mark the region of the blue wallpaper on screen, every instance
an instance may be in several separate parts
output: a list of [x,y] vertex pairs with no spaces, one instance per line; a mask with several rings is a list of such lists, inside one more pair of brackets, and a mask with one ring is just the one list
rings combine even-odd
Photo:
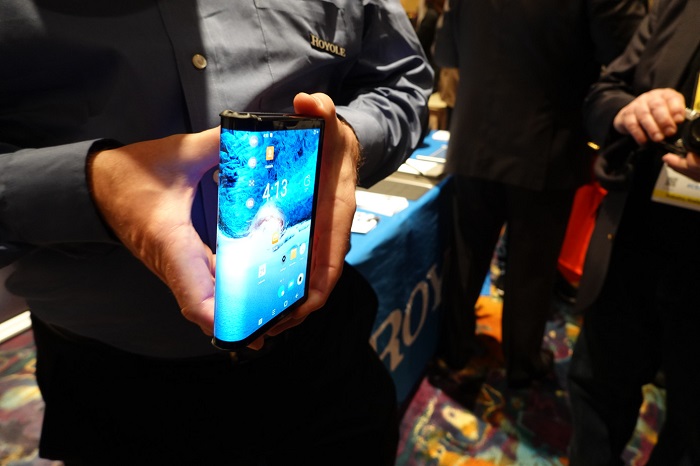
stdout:
[[[315,180],[305,180],[309,173],[314,173],[318,143],[314,138],[307,137],[310,130],[277,131],[266,133],[235,132],[223,129],[221,137],[221,157],[219,182],[224,189],[224,195],[219,197],[219,227],[223,233],[232,238],[245,236],[249,233],[259,209],[265,204],[274,204],[284,216],[285,225],[293,225],[310,218],[313,190],[303,189]],[[262,169],[262,165],[266,165],[266,151],[268,146],[274,146],[274,170]],[[248,199],[253,199],[256,204],[253,208],[240,209]],[[268,199],[262,198],[266,189],[270,191]],[[286,186],[287,194],[281,195]]]
[[311,244],[313,204],[320,129],[255,132],[223,129],[221,135],[219,189],[219,204],[217,228],[215,335],[217,339],[229,342],[241,341],[305,297]]

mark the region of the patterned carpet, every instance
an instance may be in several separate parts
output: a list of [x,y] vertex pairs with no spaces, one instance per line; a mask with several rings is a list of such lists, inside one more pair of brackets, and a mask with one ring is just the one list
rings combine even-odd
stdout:
[[50,465],[55,463],[37,458],[37,446],[40,435],[44,404],[34,378],[35,352],[31,332],[26,332],[0,345],[0,465],[22,466],[27,465]]
[[[565,377],[573,343],[578,334],[579,324],[564,304],[559,303],[558,310],[548,325],[544,343],[556,356],[555,374],[529,391],[507,391],[500,353],[500,322],[501,302],[496,293],[482,297],[478,304],[479,328],[480,337],[488,351],[461,371],[451,372],[437,363],[430,368],[407,409],[402,420],[400,445],[396,466],[568,465],[567,446],[571,431]],[[43,412],[43,403],[34,378],[35,356],[31,332],[27,332],[0,346],[0,465],[24,466],[33,465],[43,466],[57,464],[37,458],[37,448]],[[624,454],[630,466],[644,465],[656,438],[656,430],[663,417],[664,393],[656,387],[646,386],[645,403],[641,411],[636,433]]]
[[[528,390],[509,390],[506,385],[500,350],[500,322],[502,301],[493,291],[490,295],[482,296],[477,304],[478,330],[480,337],[488,349],[487,354],[473,361],[463,370],[452,372],[437,364],[430,369],[404,415],[401,428],[401,438],[397,466],[496,466],[515,465],[521,466],[568,465],[567,447],[571,433],[571,424],[565,380],[573,345],[580,329],[580,321],[573,316],[569,306],[558,300],[554,303],[555,314],[548,324],[544,345],[552,350],[555,356],[555,374]],[[629,466],[643,466],[656,440],[657,428],[663,420],[664,393],[654,385],[644,387],[645,401],[640,413],[636,431],[623,456]]]

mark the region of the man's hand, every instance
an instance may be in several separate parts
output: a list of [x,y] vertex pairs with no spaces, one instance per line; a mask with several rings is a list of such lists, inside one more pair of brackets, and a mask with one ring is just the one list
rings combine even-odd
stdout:
[[[106,222],[127,248],[170,287],[181,308],[184,317],[198,325],[207,334],[211,335],[213,328],[215,258],[207,246],[202,243],[191,222],[191,208],[197,185],[206,171],[218,163],[219,145],[219,127],[201,133],[171,136],[158,140],[142,142],[95,154],[89,165],[89,174],[94,201]],[[298,94],[294,101],[295,113],[323,117],[326,122],[321,168],[308,300],[287,319],[270,330],[269,335],[275,335],[302,322],[309,314],[323,306],[341,275],[345,257],[349,248],[350,230],[355,209],[355,189],[360,148],[353,130],[337,118],[332,100],[324,94]],[[259,349],[264,342],[262,337],[251,344],[252,348]]]
[[[289,328],[299,324],[312,312],[323,306],[341,275],[345,257],[349,249],[352,220],[356,208],[355,191],[357,180],[357,170],[360,157],[360,146],[352,129],[336,117],[334,102],[326,95],[318,93],[313,95],[298,94],[294,101],[295,112],[303,115],[322,117],[325,121],[324,139],[313,245],[309,295],[307,301],[287,318],[271,329],[268,335],[276,335]],[[251,347],[262,346],[262,340],[258,339]]]
[[632,136],[639,145],[645,144],[650,140],[654,142],[660,142],[667,137],[674,135],[678,129],[678,124],[684,121],[685,100],[683,95],[672,89],[664,88],[662,89],[655,89],[640,95],[618,112],[613,121],[614,128],[620,133]]
[[[677,133],[679,124],[685,120],[685,99],[683,95],[675,90],[668,88],[655,89],[640,95],[629,104],[621,109],[614,119],[613,126],[619,133],[631,135],[640,146],[650,141],[659,142]],[[674,170],[696,181],[700,181],[700,155],[689,152],[686,157],[681,157],[675,154],[669,153],[663,156],[663,161]]]
[[689,151],[685,157],[681,157],[675,154],[670,153],[663,156],[662,160],[670,167],[674,170],[700,183],[700,156]]
[[89,164],[89,176],[93,198],[104,219],[124,245],[154,273],[168,285],[178,302],[185,317],[200,326],[205,333],[211,334],[213,329],[214,259],[212,252],[201,240],[191,222],[191,208],[197,185],[205,172],[218,163],[219,147],[219,129],[215,128],[198,134],[176,135],[162,139],[137,143],[95,154]]

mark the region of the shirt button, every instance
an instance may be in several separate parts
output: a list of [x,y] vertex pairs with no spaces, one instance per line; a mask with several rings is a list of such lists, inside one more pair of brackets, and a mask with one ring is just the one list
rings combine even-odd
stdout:
[[205,57],[203,55],[199,54],[195,54],[192,58],[192,62],[195,68],[201,70],[205,69],[207,65],[207,61]]

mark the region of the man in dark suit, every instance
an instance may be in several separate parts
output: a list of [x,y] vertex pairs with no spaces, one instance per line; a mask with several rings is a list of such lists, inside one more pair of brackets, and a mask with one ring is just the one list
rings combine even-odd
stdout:
[[[700,464],[700,410],[697,400],[700,375],[696,367],[700,354],[700,346],[696,343],[698,316],[696,290],[700,282],[700,218],[694,193],[700,186],[700,157],[695,149],[683,157],[672,153],[659,143],[678,136],[687,125],[685,108],[700,110],[699,74],[700,70],[700,0],[657,0],[624,54],[614,61],[589,93],[585,107],[587,125],[595,139],[605,147],[597,172],[603,175],[601,181],[608,184],[609,193],[601,207],[584,268],[578,303],[586,317],[574,350],[569,377],[574,430],[570,456],[572,466],[587,466],[623,464],[621,456],[635,429],[642,400],[642,386],[653,381],[659,369],[663,369],[667,391],[666,418],[648,465]],[[624,153],[611,150],[622,146]]]
[[451,125],[451,136],[447,159],[447,171],[454,174],[455,260],[444,278],[447,319],[451,327],[467,330],[452,341],[447,333],[445,354],[448,364],[461,365],[469,356],[468,342],[476,329],[473,308],[489,268],[494,247],[505,222],[509,227],[502,334],[508,380],[511,387],[525,387],[548,372],[552,364],[552,354],[541,350],[543,333],[549,314],[557,261],[576,188],[587,180],[590,162],[580,111],[588,86],[598,77],[601,66],[621,53],[647,9],[640,0],[548,0],[538,2],[470,1],[451,0],[437,37],[435,59],[438,66],[459,67],[460,79]]

